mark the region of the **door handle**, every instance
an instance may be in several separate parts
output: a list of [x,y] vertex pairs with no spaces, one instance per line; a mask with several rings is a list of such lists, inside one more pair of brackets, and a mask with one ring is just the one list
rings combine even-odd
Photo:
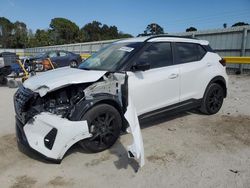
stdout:
[[207,63],[208,68],[209,67],[212,66],[212,63]]
[[174,73],[170,75],[169,78],[170,79],[174,79],[178,77],[178,76],[179,75]]

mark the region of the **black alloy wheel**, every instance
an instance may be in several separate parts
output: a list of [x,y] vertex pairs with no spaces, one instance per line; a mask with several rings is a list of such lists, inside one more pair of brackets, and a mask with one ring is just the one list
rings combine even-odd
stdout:
[[77,68],[78,67],[78,63],[77,62],[73,60],[73,61],[70,62],[70,67],[73,68]]
[[206,92],[205,96],[202,103],[201,111],[206,114],[214,114],[218,112],[222,106],[225,94],[223,89],[220,85],[216,83],[212,83],[208,88]]
[[112,106],[105,104],[101,104],[96,106],[91,109],[84,115],[83,119],[87,119],[89,127],[89,132],[93,135],[90,138],[80,141],[80,145],[84,148],[91,152],[99,152],[107,149],[111,147],[116,141],[119,138],[121,126],[122,120],[121,122],[121,117],[118,111]]

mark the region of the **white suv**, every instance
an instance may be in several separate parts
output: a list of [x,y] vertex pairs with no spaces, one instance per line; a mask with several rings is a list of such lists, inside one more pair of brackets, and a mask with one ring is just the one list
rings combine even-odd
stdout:
[[138,127],[138,118],[145,118],[160,113],[191,109],[196,108],[207,114],[214,114],[219,111],[227,94],[227,78],[224,60],[210,48],[207,41],[173,36],[153,36],[136,38],[118,41],[104,48],[86,60],[77,68],[62,68],[51,71],[29,78],[17,92],[14,99],[16,112],[16,126],[18,141],[48,158],[60,161],[68,149],[77,142],[84,148],[92,152],[102,151],[112,146],[116,141],[122,131],[129,127],[135,139],[134,145],[130,147],[129,156],[139,157],[138,152],[142,154],[142,141]]

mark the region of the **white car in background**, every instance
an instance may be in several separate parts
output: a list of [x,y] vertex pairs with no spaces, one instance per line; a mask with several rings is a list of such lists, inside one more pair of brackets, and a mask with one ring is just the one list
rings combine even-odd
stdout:
[[91,152],[99,152],[110,148],[120,136],[120,132],[127,130],[133,134],[134,142],[128,149],[129,156],[140,160],[140,165],[144,165],[144,152],[138,118],[146,118],[153,115],[196,108],[205,114],[214,114],[219,111],[227,94],[227,78],[224,60],[211,49],[207,41],[173,36],[161,36],[133,38],[116,42],[104,48],[86,60],[77,68],[61,68],[37,75],[28,79],[16,93],[14,99],[16,114],[16,126],[18,142],[39,153],[46,157],[60,162],[66,152],[73,144],[78,143],[83,148]]

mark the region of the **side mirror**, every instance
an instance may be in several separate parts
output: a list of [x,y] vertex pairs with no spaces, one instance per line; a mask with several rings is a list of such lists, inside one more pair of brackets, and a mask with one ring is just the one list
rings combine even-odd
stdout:
[[141,63],[143,64],[139,64],[132,66],[132,71],[145,71],[150,69],[150,64],[148,63]]

